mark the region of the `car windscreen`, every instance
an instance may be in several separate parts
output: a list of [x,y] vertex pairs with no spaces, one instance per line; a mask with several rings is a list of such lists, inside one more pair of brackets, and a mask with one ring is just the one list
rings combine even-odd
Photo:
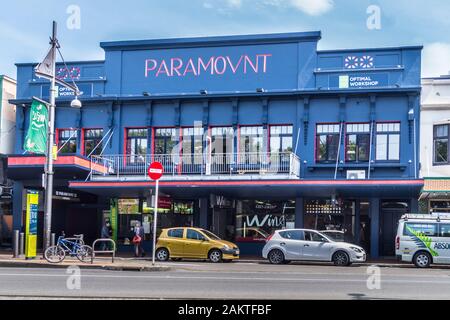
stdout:
[[211,232],[207,230],[202,230],[204,229],[200,230],[210,238],[214,240],[221,240],[220,238]]

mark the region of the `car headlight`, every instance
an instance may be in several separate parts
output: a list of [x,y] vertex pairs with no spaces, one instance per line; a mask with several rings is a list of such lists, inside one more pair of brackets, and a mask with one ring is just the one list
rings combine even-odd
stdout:
[[230,250],[231,249],[228,245],[224,245],[223,249],[226,250]]
[[363,251],[359,248],[355,247],[351,247],[349,248],[357,253],[363,253]]

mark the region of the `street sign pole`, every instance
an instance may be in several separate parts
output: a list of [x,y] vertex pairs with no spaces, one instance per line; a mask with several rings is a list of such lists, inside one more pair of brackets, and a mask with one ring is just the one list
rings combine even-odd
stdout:
[[154,162],[149,166],[148,171],[148,175],[150,179],[156,182],[155,202],[154,207],[154,216],[153,239],[152,262],[153,266],[155,265],[157,237],[157,223],[158,215],[159,193],[159,181],[163,175],[164,172],[164,168],[162,164],[158,162]]
[[159,180],[156,180],[156,192],[155,199],[154,214],[154,218],[153,237],[153,244],[152,261],[152,265],[155,266],[156,245],[157,222],[158,216],[158,212],[159,192]]

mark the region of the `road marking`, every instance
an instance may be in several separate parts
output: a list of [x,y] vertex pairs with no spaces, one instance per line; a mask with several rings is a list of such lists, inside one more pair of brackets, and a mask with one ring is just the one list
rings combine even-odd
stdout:
[[[141,276],[119,275],[95,275],[83,274],[82,278],[97,278],[120,279],[144,279],[167,280],[200,280],[223,281],[251,281],[274,282],[309,282],[340,283],[366,283],[367,279],[336,279],[328,278],[330,279],[320,278],[256,278],[222,277],[204,277],[182,276]],[[440,281],[436,280],[432,281],[420,280],[415,280],[383,279],[381,283],[394,283],[417,284],[435,284],[450,285],[450,281]],[[0,274],[0,277],[14,277],[18,276],[27,277],[38,277],[61,278],[65,278],[68,276],[64,274],[8,274]]]

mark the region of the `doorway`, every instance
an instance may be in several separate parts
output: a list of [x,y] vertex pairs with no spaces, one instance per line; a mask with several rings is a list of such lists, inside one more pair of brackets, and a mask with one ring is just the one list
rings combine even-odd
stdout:
[[409,201],[404,201],[401,200],[397,201],[383,201],[381,207],[381,232],[380,236],[381,246],[381,254],[384,256],[395,256],[395,240],[397,232],[398,224],[401,217],[409,212]]

